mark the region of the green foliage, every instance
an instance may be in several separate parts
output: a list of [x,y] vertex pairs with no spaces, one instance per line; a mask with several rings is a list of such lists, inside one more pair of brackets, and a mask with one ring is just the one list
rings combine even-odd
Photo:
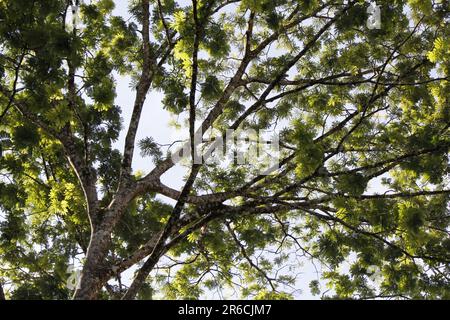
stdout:
[[311,291],[311,294],[314,295],[318,295],[320,294],[319,281],[315,280],[314,280],[309,283],[309,287]]
[[23,149],[32,146],[36,145],[39,141],[39,137],[38,132],[35,126],[28,124],[24,124],[13,128],[11,133],[12,141],[18,149]]
[[163,84],[163,89],[165,94],[164,98],[162,102],[165,108],[173,113],[178,114],[185,110],[188,104],[188,97],[184,91],[185,89],[183,84],[178,80],[173,79],[169,77]]
[[403,203],[399,205],[399,220],[400,226],[406,229],[408,233],[414,235],[418,235],[425,222],[423,209],[415,207],[410,203]]
[[207,101],[212,101],[220,96],[222,90],[221,89],[221,84],[219,80],[214,76],[210,75],[212,76],[207,76],[202,86],[202,97]]
[[296,174],[301,178],[306,177],[310,175],[319,168],[322,163],[323,159],[323,149],[321,145],[314,143],[313,139],[314,135],[314,131],[306,124],[299,121],[295,125],[294,138],[298,145],[298,149],[296,161],[297,163]]
[[211,57],[216,58],[220,58],[224,57],[229,53],[230,49],[229,42],[228,44],[226,29],[224,29],[222,25],[214,23],[215,24],[210,24],[205,32],[204,42],[202,42],[202,46],[208,53]]
[[337,190],[343,193],[347,193],[355,196],[363,194],[367,186],[367,180],[362,174],[358,173],[351,173],[353,174],[348,174],[337,178]]
[[149,156],[153,158],[155,162],[161,161],[162,157],[162,153],[158,145],[154,140],[152,137],[148,137],[139,141],[139,146],[141,150],[141,155],[144,156]]

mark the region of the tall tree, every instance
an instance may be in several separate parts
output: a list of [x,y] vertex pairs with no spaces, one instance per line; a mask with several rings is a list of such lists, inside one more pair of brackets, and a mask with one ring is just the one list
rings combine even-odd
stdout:
[[[208,291],[230,287],[246,298],[293,298],[300,281],[293,266],[300,256],[322,266],[321,279],[310,283],[312,294],[319,294],[325,282],[331,290],[323,297],[350,298],[450,298],[449,173],[448,163],[450,111],[449,106],[450,37],[449,1],[413,0],[378,1],[382,26],[375,28],[368,22],[375,9],[368,1],[270,0],[130,0],[131,19],[113,15],[114,0],[71,1],[61,0],[1,0],[0,5],[0,171],[0,274],[8,299],[69,299],[197,298]],[[251,128],[280,134],[280,167],[267,175],[260,173],[260,164],[227,162],[217,164],[183,161],[187,174],[180,191],[161,183],[161,177],[176,166],[172,149],[190,145],[192,161],[215,145],[206,133],[213,128],[220,138],[229,129]],[[151,91],[163,92],[162,106],[177,117],[189,133],[189,140],[165,146],[150,136],[137,142],[138,126],[151,126],[156,119],[142,119],[146,98]],[[131,76],[134,99],[130,123],[122,123],[123,106],[115,105],[117,75]],[[136,151],[154,160],[154,168],[148,172],[132,171]],[[75,286],[67,286],[69,264],[82,265],[81,277]],[[113,147],[124,127],[125,141],[122,151]],[[129,284],[121,275],[130,268],[137,270]],[[69,16],[79,8],[80,26]],[[174,200],[174,206],[162,201],[158,194]],[[195,135],[204,135],[196,144]]]

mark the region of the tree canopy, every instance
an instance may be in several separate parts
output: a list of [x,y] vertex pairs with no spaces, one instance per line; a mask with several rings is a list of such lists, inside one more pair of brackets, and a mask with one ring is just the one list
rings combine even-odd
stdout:
[[[308,284],[312,294],[325,298],[370,298],[429,299],[450,298],[449,166],[450,126],[450,3],[445,0],[376,0],[382,22],[378,29],[368,25],[370,1],[340,0],[129,0],[130,19],[114,14],[114,0],[71,1],[63,0],[0,0],[0,299],[110,299],[197,298],[216,290],[233,291],[239,298],[284,299],[296,298],[302,278],[301,260],[320,266],[319,278]],[[160,178],[177,166],[171,155],[185,143],[203,155],[213,143],[206,132],[213,129],[223,136],[227,129],[259,129],[279,135],[280,167],[269,174],[261,174],[259,164],[182,162],[187,174],[179,190],[163,183]],[[159,120],[141,118],[143,108],[155,108],[159,105],[179,120],[176,125],[188,130],[190,139],[166,145],[150,136],[139,141],[136,137],[139,126],[150,127]],[[128,76],[134,103],[130,111],[115,102],[118,76]],[[153,160],[154,168],[147,172],[132,169],[138,154]],[[69,285],[71,266],[83,268],[73,287]],[[144,104],[150,92],[161,92],[161,103]],[[116,147],[120,134],[126,136],[123,148]],[[71,26],[72,9],[80,20]],[[127,269],[134,272],[128,282],[123,276]],[[131,121],[124,123],[122,113],[131,113]],[[204,135],[199,144],[194,143],[195,133]]]

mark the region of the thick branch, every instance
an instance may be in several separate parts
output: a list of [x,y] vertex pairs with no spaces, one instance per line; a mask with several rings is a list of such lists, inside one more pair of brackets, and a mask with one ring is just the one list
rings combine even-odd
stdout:
[[143,14],[142,19],[142,48],[143,62],[141,74],[136,90],[136,95],[132,114],[126,137],[121,172],[121,182],[128,180],[131,174],[131,169],[134,151],[136,135],[140,121],[142,109],[146,98],[147,93],[150,87],[154,70],[152,70],[152,65],[153,61],[151,56],[150,45],[150,15],[149,0],[142,0],[142,8]]

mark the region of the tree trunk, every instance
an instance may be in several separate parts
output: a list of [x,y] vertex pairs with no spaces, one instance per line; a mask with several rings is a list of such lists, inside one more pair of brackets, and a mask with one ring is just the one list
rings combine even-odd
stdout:
[[104,284],[104,277],[102,277],[106,270],[105,258],[111,242],[110,232],[105,230],[100,229],[92,235],[86,257],[86,261],[83,267],[76,291],[75,292],[73,298],[77,300],[92,300],[97,298],[100,291]]
[[92,227],[93,229],[88,249],[86,254],[86,258],[76,290],[72,299],[81,300],[92,300],[97,298],[101,289],[106,283],[108,279],[105,275],[109,273],[111,266],[107,264],[106,259],[111,243],[111,236],[115,226],[119,220],[122,214],[133,197],[133,195],[129,193],[126,194],[120,193],[116,197],[109,209],[100,213],[96,211],[96,216],[101,215],[102,222],[97,221]]

